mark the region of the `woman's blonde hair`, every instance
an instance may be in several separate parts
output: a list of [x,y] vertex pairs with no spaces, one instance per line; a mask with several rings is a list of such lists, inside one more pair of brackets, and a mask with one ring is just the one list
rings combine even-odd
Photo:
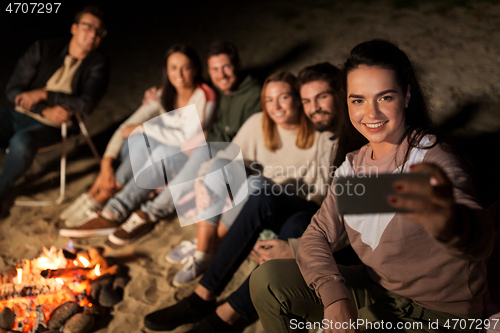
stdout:
[[274,152],[281,147],[281,144],[277,129],[276,123],[271,119],[266,110],[265,97],[265,93],[267,86],[270,82],[285,82],[290,86],[293,99],[299,104],[298,110],[299,114],[299,132],[296,141],[296,146],[301,149],[308,149],[314,144],[315,130],[313,124],[305,114],[302,107],[297,80],[294,75],[287,71],[277,71],[266,78],[261,93],[261,103],[263,111],[263,118],[262,125],[265,147],[269,150]]

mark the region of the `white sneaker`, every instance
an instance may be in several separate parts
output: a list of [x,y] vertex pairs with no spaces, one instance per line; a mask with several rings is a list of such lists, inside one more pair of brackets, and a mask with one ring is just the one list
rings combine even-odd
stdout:
[[165,257],[165,260],[170,263],[175,264],[182,263],[182,264],[186,263],[189,257],[193,255],[196,250],[197,246],[197,237],[191,241],[184,240],[174,249],[169,252]]
[[87,218],[90,212],[96,212],[102,209],[104,207],[96,202],[91,196],[86,193],[84,193],[86,196],[81,195],[82,199],[78,198],[71,206],[66,209],[70,212],[63,211],[60,216],[62,220],[62,216],[66,216],[65,221],[65,227],[70,228],[76,227],[78,223]]
[[173,281],[173,286],[180,287],[193,281],[204,273],[210,265],[212,257],[207,255],[204,259],[196,259],[193,255],[188,257],[188,259],[182,269],[175,274]]
[[84,193],[83,193],[79,196],[75,200],[60,213],[59,217],[61,220],[65,220],[70,216],[73,214],[73,213],[83,202],[88,200],[88,199],[92,197],[86,192]]

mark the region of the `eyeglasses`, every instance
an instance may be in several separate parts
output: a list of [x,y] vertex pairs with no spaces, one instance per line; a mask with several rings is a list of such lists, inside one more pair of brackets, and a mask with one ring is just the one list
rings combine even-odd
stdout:
[[103,38],[107,35],[107,30],[99,28],[96,27],[89,23],[85,22],[81,22],[77,23],[80,24],[83,28],[83,30],[87,32],[94,31],[98,37]]

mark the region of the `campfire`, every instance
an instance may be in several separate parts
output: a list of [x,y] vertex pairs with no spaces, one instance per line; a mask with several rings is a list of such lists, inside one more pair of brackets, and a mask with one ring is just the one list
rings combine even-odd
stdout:
[[69,249],[43,248],[43,252],[39,257],[32,260],[23,259],[14,267],[10,267],[0,275],[0,332],[13,331],[35,333],[49,331],[55,331],[84,333],[90,331],[94,324],[96,316],[104,313],[105,309],[113,306],[121,300],[123,295],[123,289],[129,278],[122,268],[117,265],[109,265],[109,260],[104,259],[102,249],[92,248],[87,251],[75,251],[70,244]]

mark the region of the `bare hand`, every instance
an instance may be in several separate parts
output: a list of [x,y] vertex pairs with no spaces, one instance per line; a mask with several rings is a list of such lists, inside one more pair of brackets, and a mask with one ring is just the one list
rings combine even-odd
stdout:
[[274,259],[294,259],[293,252],[288,242],[283,240],[277,239],[273,239],[271,240],[258,240],[254,247],[254,251],[257,253],[258,257],[256,257],[260,264],[266,261]]
[[[359,332],[358,328],[354,330],[350,324],[357,321],[357,316],[354,308],[350,300],[346,299],[342,299],[328,306],[324,311],[324,317],[328,322],[328,329],[325,330],[325,333],[342,333],[346,332],[353,333]],[[336,329],[337,326],[341,329]],[[339,323],[336,326],[335,323]]]
[[141,125],[135,124],[133,125],[129,125],[122,128],[121,133],[121,134],[123,138],[128,138],[134,129]]
[[195,198],[196,204],[196,206],[198,211],[202,211],[206,209],[210,206],[212,202],[209,191],[203,182],[199,180],[196,180],[195,183],[195,187],[194,187],[196,199]]
[[32,106],[41,101],[47,99],[47,92],[43,89],[38,89],[29,91],[20,94],[15,97],[15,104],[20,106],[25,109],[29,111],[31,110]]
[[159,91],[157,87],[155,86],[153,86],[145,91],[144,96],[142,101],[142,105],[147,105],[152,101],[158,101],[158,97],[157,92]]
[[409,198],[396,195],[388,198],[390,204],[395,207],[402,208],[412,211],[412,213],[403,214],[404,217],[422,226],[431,235],[438,238],[447,238],[452,237],[453,224],[455,220],[455,202],[453,194],[453,185],[442,169],[435,165],[426,163],[422,163],[411,166],[411,172],[425,172],[431,174],[430,182],[426,184],[408,181],[402,181],[394,183],[394,188],[399,195],[410,194],[414,197]]
[[42,112],[42,116],[60,125],[65,122],[69,120],[71,116],[71,112],[66,110],[65,108],[59,105],[55,105],[57,106],[49,107],[45,108]]

